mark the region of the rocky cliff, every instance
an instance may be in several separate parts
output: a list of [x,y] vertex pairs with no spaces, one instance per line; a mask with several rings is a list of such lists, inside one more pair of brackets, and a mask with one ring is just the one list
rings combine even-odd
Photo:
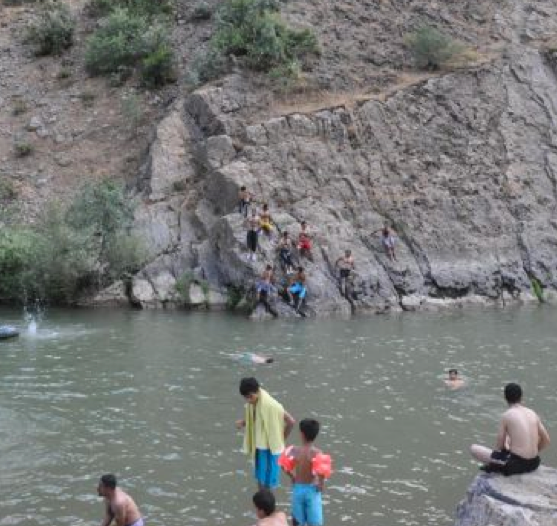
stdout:
[[[300,220],[307,220],[314,235],[314,261],[301,260],[308,273],[308,313],[319,315],[410,310],[468,303],[505,303],[532,299],[531,281],[539,282],[549,300],[557,287],[557,119],[557,6],[553,0],[418,1],[414,0],[291,0],[280,4],[283,17],[295,27],[313,27],[323,51],[299,84],[278,95],[269,78],[237,67],[232,74],[189,93],[181,80],[197,52],[203,53],[214,28],[212,20],[194,21],[195,1],[176,0],[172,39],[178,53],[178,84],[158,94],[140,93],[140,86],[128,85],[146,109],[140,128],[130,135],[115,103],[124,93],[84,74],[83,45],[96,22],[86,16],[86,1],[68,1],[79,20],[76,44],[64,59],[32,57],[17,36],[33,16],[34,6],[3,8],[0,48],[0,115],[6,124],[0,131],[1,175],[15,178],[24,211],[38,210],[52,195],[63,194],[79,179],[116,174],[126,175],[139,202],[134,226],[148,249],[148,265],[128,283],[117,283],[94,299],[94,303],[129,303],[146,307],[181,305],[221,307],[247,296],[266,262],[277,264],[275,240],[263,239],[258,262],[246,261],[245,226],[235,207],[239,187],[246,184],[260,202],[268,202],[279,227],[297,234]],[[476,57],[467,66],[455,65],[434,73],[417,73],[411,66],[403,37],[425,22],[460,40]],[[347,301],[340,293],[334,263],[346,248],[354,252],[357,271],[353,294]],[[397,233],[397,262],[387,259],[376,231],[387,221]],[[36,155],[10,158],[13,140],[23,133]],[[293,310],[279,302],[280,315],[293,315]],[[19,113],[22,99],[28,109]],[[209,0],[212,9],[220,2]]]
[[505,477],[501,475],[478,475],[468,490],[467,498],[460,503],[457,510],[455,526],[551,526],[557,523],[557,500],[555,496],[555,489],[557,485],[557,470],[543,466],[534,473],[519,476]]
[[[507,301],[530,298],[531,278],[537,279],[549,292],[557,287],[557,54],[511,43],[503,55],[478,67],[428,78],[388,96],[307,112],[293,112],[261,119],[244,117],[251,102],[240,75],[233,75],[219,85],[204,87],[177,103],[160,125],[138,188],[146,198],[137,215],[137,227],[150,246],[152,261],[133,281],[133,294],[143,305],[165,305],[176,301],[175,281],[185,273],[191,273],[193,283],[207,283],[218,305],[230,289],[248,289],[267,261],[277,263],[273,244],[264,240],[259,263],[245,261],[245,227],[235,207],[239,187],[246,184],[261,201],[267,201],[280,228],[298,232],[298,223],[304,218],[315,231],[314,262],[302,261],[308,272],[311,310],[318,314],[355,310],[379,312],[472,301]],[[354,252],[357,269],[356,293],[349,304],[339,293],[333,263],[348,248]],[[392,224],[398,236],[397,263],[387,259],[378,236],[370,234],[385,222]]]

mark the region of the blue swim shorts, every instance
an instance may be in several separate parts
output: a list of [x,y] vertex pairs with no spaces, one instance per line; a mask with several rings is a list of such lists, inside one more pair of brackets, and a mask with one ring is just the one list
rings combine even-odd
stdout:
[[304,299],[306,296],[306,289],[301,283],[297,282],[296,282],[289,289],[290,293],[299,295],[300,299]]
[[280,469],[278,464],[279,454],[273,455],[269,449],[261,449],[257,448],[255,455],[255,477],[259,484],[271,489],[275,488],[279,485],[280,473]]
[[292,515],[296,522],[300,526],[321,526],[323,523],[322,498],[321,493],[315,484],[304,484],[296,483],[293,485],[292,498]]

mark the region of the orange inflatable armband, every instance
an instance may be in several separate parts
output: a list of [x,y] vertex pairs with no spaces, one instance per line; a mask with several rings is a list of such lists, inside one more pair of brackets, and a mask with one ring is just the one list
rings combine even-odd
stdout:
[[325,478],[329,478],[332,473],[332,460],[330,456],[326,454],[320,453],[315,456],[312,461],[312,470],[314,475],[321,476]]
[[296,462],[295,463],[295,458],[291,455],[293,446],[290,446],[284,450],[280,456],[278,460],[278,465],[282,468],[287,472],[291,472],[294,470]]

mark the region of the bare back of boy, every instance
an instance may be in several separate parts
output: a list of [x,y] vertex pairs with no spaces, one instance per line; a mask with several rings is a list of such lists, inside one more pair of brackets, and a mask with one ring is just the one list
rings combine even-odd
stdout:
[[280,511],[276,511],[269,516],[259,519],[258,520],[255,526],[288,526],[287,518],[285,513]]
[[135,524],[141,519],[141,515],[135,501],[126,493],[118,488],[116,488],[113,500],[107,503],[107,513],[112,516],[117,526],[127,526]]
[[307,484],[312,484],[317,482],[319,478],[314,475],[312,467],[312,463],[315,456],[321,453],[321,451],[313,446],[308,444],[309,445],[299,446],[293,448],[292,454],[296,462],[294,473],[292,479],[294,483]]

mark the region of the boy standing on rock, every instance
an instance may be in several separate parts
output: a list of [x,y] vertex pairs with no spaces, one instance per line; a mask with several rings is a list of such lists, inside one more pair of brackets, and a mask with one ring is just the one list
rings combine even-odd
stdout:
[[536,470],[541,462],[538,453],[550,444],[550,438],[538,415],[532,410],[522,405],[522,389],[517,383],[510,383],[505,386],[504,395],[510,407],[502,416],[497,437],[496,450],[477,445],[471,445],[471,454],[478,460],[486,464],[481,468],[487,472],[500,472],[506,476],[531,472]]
[[256,208],[252,208],[251,215],[248,220],[247,243],[248,254],[247,259],[252,261],[256,261],[256,255],[258,244],[258,233],[260,221]]

